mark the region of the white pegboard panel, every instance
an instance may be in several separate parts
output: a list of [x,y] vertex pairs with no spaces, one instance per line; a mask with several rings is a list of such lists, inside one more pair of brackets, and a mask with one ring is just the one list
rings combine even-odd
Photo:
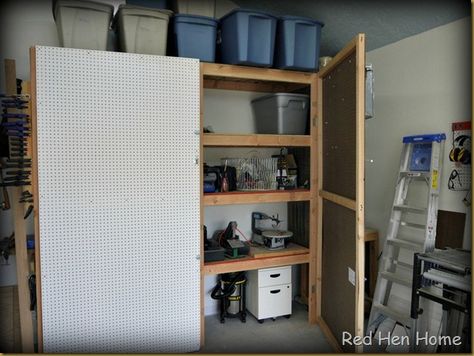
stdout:
[[77,353],[186,352],[199,350],[200,340],[200,208],[199,149],[200,77],[198,60],[181,58],[37,46],[36,54],[38,169],[42,316],[44,352]]

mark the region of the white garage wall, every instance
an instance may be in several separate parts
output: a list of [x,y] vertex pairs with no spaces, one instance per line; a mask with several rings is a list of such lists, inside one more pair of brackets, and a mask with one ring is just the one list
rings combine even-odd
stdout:
[[[439,209],[464,213],[470,218],[471,213],[462,202],[465,192],[455,192],[447,190],[447,183],[451,167],[448,156],[451,145],[451,122],[471,120],[471,23],[469,17],[448,24],[367,53],[367,62],[373,64],[375,76],[375,118],[366,121],[366,224],[379,230],[383,245],[396,183],[403,136],[416,134],[446,132],[447,136],[444,158],[444,168],[441,181]],[[464,245],[470,249],[471,229],[469,221],[466,229]]]

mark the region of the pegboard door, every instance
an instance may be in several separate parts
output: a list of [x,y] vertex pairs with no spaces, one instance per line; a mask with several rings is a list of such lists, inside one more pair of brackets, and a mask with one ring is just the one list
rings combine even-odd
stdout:
[[199,350],[200,340],[200,189],[199,148],[200,77],[198,60],[159,56],[37,46],[31,50],[31,67],[36,115],[33,135],[36,142],[35,163],[35,197],[37,220],[36,232],[39,263],[39,349],[46,353],[130,353],[187,352]]
[[347,352],[362,351],[342,342],[345,331],[353,336],[363,336],[364,296],[364,141],[365,65],[365,35],[359,34],[319,73],[319,118],[318,122],[319,154],[319,182],[322,189],[319,195],[318,210],[320,215],[319,248],[320,254],[318,259],[321,282],[319,297],[321,301],[320,321],[332,332],[334,342],[338,344],[342,350]]

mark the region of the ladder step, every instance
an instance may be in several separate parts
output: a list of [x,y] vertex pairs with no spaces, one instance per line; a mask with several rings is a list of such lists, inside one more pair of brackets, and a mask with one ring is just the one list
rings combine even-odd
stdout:
[[409,280],[395,273],[384,271],[380,272],[380,276],[387,280],[397,284],[405,286],[410,288],[412,287],[412,283],[411,279]]
[[413,265],[409,263],[402,262],[394,259],[390,257],[384,257],[384,260],[389,261],[387,262],[392,263],[396,265],[399,267],[412,271],[413,269]]
[[394,205],[393,208],[395,210],[399,210],[407,212],[415,213],[420,214],[426,214],[427,210],[427,208],[411,206],[403,204],[399,204],[401,205]]
[[402,221],[401,220],[400,225],[407,227],[421,230],[425,231],[427,225],[414,223]]
[[421,179],[430,178],[431,174],[429,171],[400,171],[400,177],[419,178]]
[[423,250],[424,247],[423,244],[419,243],[412,242],[404,240],[398,239],[390,239],[386,241],[389,244],[399,247],[411,250],[420,251],[418,250]]
[[380,313],[404,325],[411,328],[413,319],[407,314],[401,313],[389,307],[376,302],[372,303],[372,307]]

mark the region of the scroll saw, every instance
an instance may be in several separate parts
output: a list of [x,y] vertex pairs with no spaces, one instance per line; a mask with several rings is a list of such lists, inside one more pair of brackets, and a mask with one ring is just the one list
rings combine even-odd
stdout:
[[266,214],[258,212],[252,212],[252,232],[253,234],[252,241],[258,244],[262,245],[271,250],[282,249],[286,247],[289,240],[294,234],[290,231],[286,231],[275,229],[267,229],[263,230],[260,226],[262,220],[271,220],[276,223],[273,227],[277,227],[281,221],[278,217],[271,217]]

